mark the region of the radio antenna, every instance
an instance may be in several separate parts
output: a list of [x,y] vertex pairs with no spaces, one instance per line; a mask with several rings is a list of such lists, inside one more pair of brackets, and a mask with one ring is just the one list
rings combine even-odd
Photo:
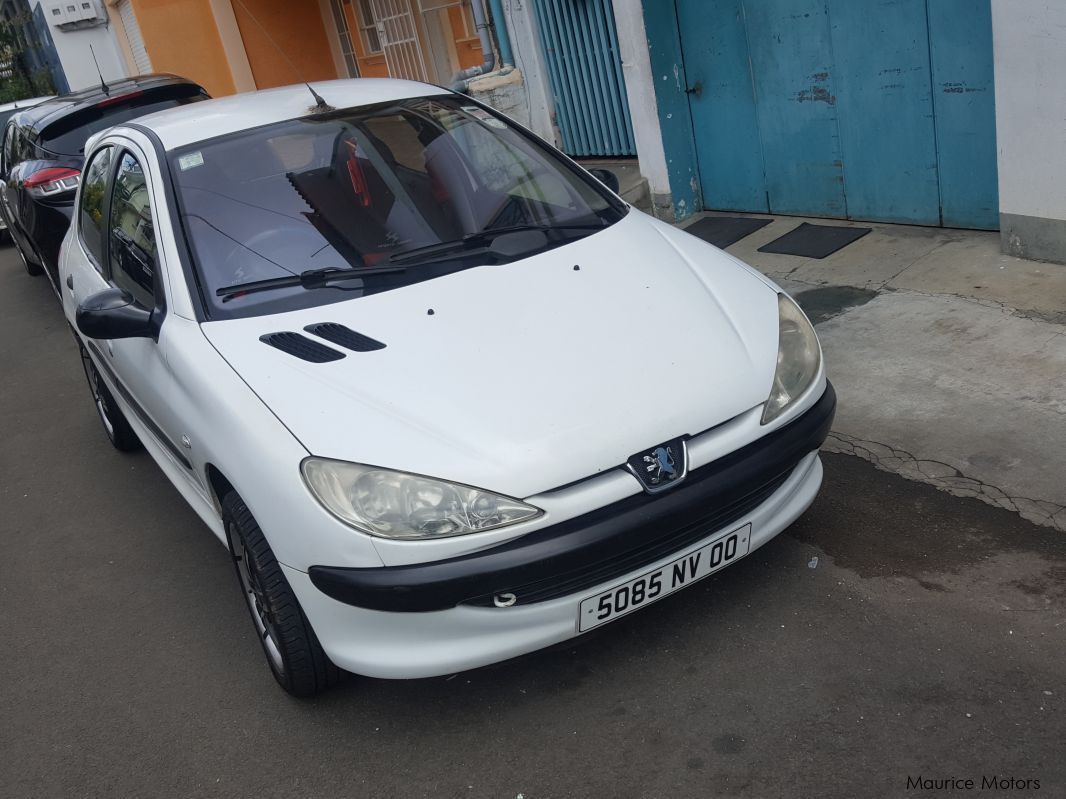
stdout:
[[88,44],[98,75],[100,81],[101,89],[106,96],[110,96],[110,91],[104,79],[97,60],[92,44]]
[[252,20],[271,44],[278,52],[296,75],[298,80],[304,84],[316,102],[310,109],[312,113],[326,113],[337,110],[328,104],[322,96],[316,92],[304,78],[302,74],[283,49],[279,45],[242,0],[235,1]]
[[306,81],[304,84],[315,99],[316,100],[316,104],[312,110],[316,113],[327,113],[336,110],[326,102],[323,97],[316,92]]

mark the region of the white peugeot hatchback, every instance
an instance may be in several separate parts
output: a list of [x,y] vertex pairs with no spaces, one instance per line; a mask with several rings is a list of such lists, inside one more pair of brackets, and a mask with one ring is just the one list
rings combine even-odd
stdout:
[[281,685],[295,695],[312,695],[346,671],[390,679],[440,675],[495,662],[569,639],[650,603],[741,559],[782,531],[811,504],[822,479],[818,453],[836,408],[813,328],[795,303],[772,283],[728,254],[631,208],[571,160],[487,107],[434,86],[394,80],[346,80],[257,92],[165,111],[113,129],[92,140],[60,266],[66,316],[75,330],[96,408],[112,443],[121,450],[143,446],[229,551],[270,666]]

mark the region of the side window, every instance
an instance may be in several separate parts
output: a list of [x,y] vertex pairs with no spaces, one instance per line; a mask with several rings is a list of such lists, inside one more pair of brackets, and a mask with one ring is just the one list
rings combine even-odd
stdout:
[[125,151],[120,160],[111,197],[109,230],[110,242],[110,278],[115,285],[128,291],[141,306],[151,308],[156,305],[155,278],[157,265],[153,215],[149,199],[149,192],[142,166],[134,156]]
[[113,148],[109,146],[96,152],[83,174],[78,214],[81,239],[84,247],[97,270],[102,272],[104,260],[104,233],[106,222],[104,218],[104,205],[105,191],[113,157]]
[[8,127],[4,145],[5,173],[8,172],[21,161],[20,154],[19,143],[21,136],[20,128],[13,124]]
[[12,145],[13,153],[13,164],[17,164],[29,159],[30,153],[25,129],[16,127],[13,133],[14,140]]
[[485,186],[496,192],[569,209],[574,206],[574,199],[563,180],[553,173],[532,166],[529,157],[496,131],[504,128],[503,124],[479,108],[463,108],[471,116],[465,124],[456,125],[450,132],[453,139],[475,168]]

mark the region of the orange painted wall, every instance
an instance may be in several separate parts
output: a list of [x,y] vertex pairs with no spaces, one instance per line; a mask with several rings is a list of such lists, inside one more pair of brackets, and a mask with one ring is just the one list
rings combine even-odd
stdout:
[[202,85],[213,97],[234,93],[235,88],[214,20],[209,0],[131,0],[154,72],[170,72],[193,80]]
[[[458,6],[452,6],[447,10],[459,61],[458,68],[462,69],[479,65],[483,62],[483,52],[478,35],[464,38],[465,28],[463,19],[464,9]],[[473,31],[473,24],[468,25]]]
[[236,1],[232,5],[256,85],[260,89],[291,84],[302,81],[329,80],[339,77],[331,53],[319,5],[317,0],[244,0],[247,10]]

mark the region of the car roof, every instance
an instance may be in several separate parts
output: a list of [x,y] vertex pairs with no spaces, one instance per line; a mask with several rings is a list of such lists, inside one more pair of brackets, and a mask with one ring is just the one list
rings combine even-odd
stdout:
[[[306,84],[288,86],[238,94],[156,112],[137,119],[137,125],[151,130],[157,135],[167,151],[228,134],[306,116],[312,113],[315,101]],[[445,94],[449,91],[433,84],[386,78],[358,78],[313,82],[309,84],[331,107],[341,109],[429,95]]]
[[161,73],[126,78],[107,83],[108,93],[104,92],[100,84],[88,88],[54,97],[19,112],[13,117],[19,126],[40,129],[69,114],[94,105],[104,98],[138,90],[143,90],[170,85],[187,85],[198,86],[193,81],[171,74]]
[[28,108],[39,104],[45,101],[53,99],[55,95],[44,96],[32,98],[27,98],[7,103],[0,105],[0,113],[7,111]]

